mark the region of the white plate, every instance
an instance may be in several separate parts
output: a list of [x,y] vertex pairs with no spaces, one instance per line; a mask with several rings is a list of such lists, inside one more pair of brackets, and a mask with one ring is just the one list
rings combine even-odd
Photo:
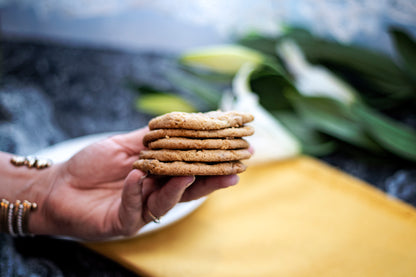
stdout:
[[[104,139],[117,133],[102,133],[100,134],[90,135],[69,140],[62,142],[41,150],[33,154],[34,155],[40,158],[50,158],[54,163],[63,162],[67,160],[80,150],[93,143]],[[151,222],[141,228],[137,235],[141,235],[163,228],[185,217],[199,207],[206,199],[206,197],[195,200],[189,202],[179,203],[160,219],[160,223]]]

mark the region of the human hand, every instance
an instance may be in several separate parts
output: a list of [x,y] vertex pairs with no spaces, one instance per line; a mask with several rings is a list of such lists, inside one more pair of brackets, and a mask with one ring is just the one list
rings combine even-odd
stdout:
[[125,134],[117,135],[91,145],[80,151],[65,163],[53,165],[45,180],[52,180],[47,192],[40,204],[37,219],[29,222],[29,229],[36,234],[46,234],[72,236],[90,240],[103,239],[118,236],[130,236],[136,234],[138,230],[153,219],[151,215],[161,217],[179,202],[197,199],[206,195],[218,189],[227,187],[235,184],[239,181],[237,175],[202,177],[187,176],[177,177],[148,177],[142,172],[132,168],[133,162],[138,159],[139,152],[145,148],[142,143],[142,139],[148,129],[144,128]]

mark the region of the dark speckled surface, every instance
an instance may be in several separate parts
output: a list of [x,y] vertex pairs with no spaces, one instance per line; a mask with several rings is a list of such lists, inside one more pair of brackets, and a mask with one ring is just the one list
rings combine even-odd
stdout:
[[[150,53],[124,53],[115,51],[73,48],[57,45],[47,45],[25,42],[3,41],[1,45],[2,60],[1,65],[0,108],[0,150],[20,154],[32,153],[52,144],[72,138],[102,132],[131,130],[145,125],[150,117],[134,110],[134,100],[137,95],[127,85],[132,80],[137,83],[156,83],[162,86],[166,81],[161,73],[174,67],[174,62],[169,56]],[[0,277],[23,276],[135,276],[131,272],[91,251],[76,242],[43,237],[12,239],[8,236],[0,234]],[[415,165],[398,160],[363,157],[359,151],[341,151],[323,158],[323,160],[371,184],[416,206],[416,172]],[[416,111],[408,111],[403,118],[412,125],[416,122]]]

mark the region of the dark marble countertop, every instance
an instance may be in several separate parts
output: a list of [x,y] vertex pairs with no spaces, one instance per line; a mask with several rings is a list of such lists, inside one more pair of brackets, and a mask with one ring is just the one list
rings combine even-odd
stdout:
[[[138,94],[129,87],[129,82],[167,84],[162,73],[173,68],[175,63],[168,54],[144,53],[128,53],[108,50],[86,49],[28,42],[1,41],[0,125],[0,150],[18,154],[29,154],[56,143],[73,138],[95,133],[132,130],[145,125],[151,117],[137,111],[134,106],[134,101]],[[126,269],[73,241],[61,240],[45,237],[23,238],[14,239],[0,233],[0,277],[23,276],[136,276]],[[365,159],[352,153],[338,152],[322,158],[326,162],[347,172],[416,207],[416,172],[414,165],[394,160],[388,162],[369,157]],[[409,115],[413,124],[416,120],[416,114],[414,110]]]

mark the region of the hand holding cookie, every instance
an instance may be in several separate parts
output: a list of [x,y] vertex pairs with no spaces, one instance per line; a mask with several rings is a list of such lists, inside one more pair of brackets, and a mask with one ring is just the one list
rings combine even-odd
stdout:
[[[250,135],[254,131],[244,124],[253,118],[231,113],[227,115],[215,112],[206,117],[206,115],[186,115],[180,125],[180,119],[176,118],[172,124],[156,130],[153,124],[159,124],[158,119],[150,122],[151,132],[147,127],[129,133],[117,135],[86,147],[66,162],[53,165],[39,172],[23,167],[16,168],[10,164],[11,154],[0,152],[1,174],[0,191],[3,197],[10,199],[29,199],[37,204],[38,208],[31,215],[28,222],[28,231],[33,234],[60,235],[92,240],[134,235],[146,224],[152,221],[156,221],[179,202],[193,200],[207,195],[219,189],[231,186],[238,182],[238,173],[246,169],[239,160],[249,158],[251,154],[241,136]],[[152,143],[159,141],[167,145],[160,149],[149,149]],[[152,167],[137,165],[137,161],[156,162]],[[162,141],[171,137],[180,141]],[[195,149],[195,143],[207,149]],[[177,149],[178,145],[189,145],[185,148]],[[132,163],[140,169],[132,169]],[[13,182],[13,187],[7,185]],[[195,124],[201,126],[196,129]]]

